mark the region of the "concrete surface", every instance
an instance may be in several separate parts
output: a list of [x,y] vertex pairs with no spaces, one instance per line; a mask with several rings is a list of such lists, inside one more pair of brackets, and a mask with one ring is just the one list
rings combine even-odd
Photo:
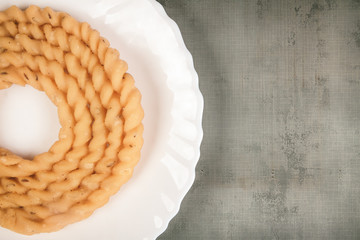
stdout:
[[178,23],[187,46],[194,56],[195,64],[200,77],[200,87],[205,99],[204,130],[201,158],[196,170],[197,176],[194,185],[184,200],[179,213],[171,222],[167,230],[159,239],[360,239],[360,9],[360,0],[320,0],[296,1],[257,0],[253,1],[230,0],[159,0],[170,16]]

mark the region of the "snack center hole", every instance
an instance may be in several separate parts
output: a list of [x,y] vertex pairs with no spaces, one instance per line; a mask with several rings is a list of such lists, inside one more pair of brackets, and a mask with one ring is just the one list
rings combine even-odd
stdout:
[[33,157],[43,152],[47,152],[54,142],[58,140],[58,135],[60,128],[57,111],[57,107],[53,104],[44,92],[41,92],[27,85],[23,87],[14,84],[11,88],[0,90],[0,147],[5,148],[18,155],[27,159],[33,159]]

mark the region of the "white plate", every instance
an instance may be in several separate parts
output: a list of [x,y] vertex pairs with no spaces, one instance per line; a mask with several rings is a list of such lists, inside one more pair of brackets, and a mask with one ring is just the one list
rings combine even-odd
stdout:
[[[25,0],[0,2],[0,8],[4,9],[15,3],[22,8],[30,4],[36,4],[42,7],[49,6],[58,11],[66,11],[80,21],[87,21],[111,42],[111,46],[119,50],[122,58],[129,63],[129,71],[135,78],[137,86],[143,94],[142,102],[145,112],[144,124],[145,128],[144,136],[145,142],[142,153],[142,158],[131,180],[103,207],[95,211],[91,217],[80,222],[70,225],[55,233],[25,236],[14,233],[6,229],[0,228],[0,239],[13,240],[31,239],[42,240],[54,240],[75,239],[80,240],[105,239],[109,240],[132,239],[154,239],[164,231],[172,217],[178,212],[181,201],[193,183],[195,175],[195,166],[199,158],[202,133],[201,123],[203,108],[203,99],[198,87],[198,78],[193,66],[192,57],[185,47],[178,27],[166,14],[161,5],[154,0],[63,0],[59,1],[45,0]],[[24,141],[32,137],[46,125],[45,138],[55,138],[48,133],[58,131],[58,124],[52,117],[55,113],[54,107],[30,88],[13,87],[9,89],[0,91],[0,100],[17,98],[25,100],[28,96],[33,96],[32,102],[42,104],[46,110],[36,113],[45,118],[43,124],[37,125],[36,131],[20,132],[15,138],[27,133]],[[11,107],[12,101],[3,101],[0,105],[5,112],[14,117],[16,113],[10,114],[9,111],[16,111]],[[31,149],[38,151],[46,151],[48,147],[34,140]],[[13,146],[9,137],[0,141],[4,145]],[[0,123],[10,128],[16,125],[3,120]],[[30,149],[21,148],[15,151],[23,154]],[[34,107],[32,111],[36,111],[40,107]],[[2,114],[0,119],[6,119]],[[31,121],[37,121],[34,116]]]

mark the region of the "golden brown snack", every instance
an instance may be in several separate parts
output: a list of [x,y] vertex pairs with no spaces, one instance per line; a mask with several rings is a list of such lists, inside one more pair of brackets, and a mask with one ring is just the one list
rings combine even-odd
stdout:
[[143,118],[143,110],[141,106],[141,93],[135,88],[133,78],[127,72],[127,63],[119,59],[118,51],[109,47],[109,42],[100,36],[99,32],[90,28],[89,23],[80,23],[66,13],[54,11],[50,8],[41,9],[36,6],[30,6],[24,11],[14,6],[0,13],[0,90],[9,87],[13,84],[23,85],[28,84],[37,89],[45,92],[57,107],[61,128],[58,141],[47,152],[35,156],[33,160],[24,159],[0,147],[0,225],[16,232],[29,235],[37,233],[57,231],[67,225],[81,220],[90,216],[94,210],[104,205],[108,200],[131,176],[134,168],[140,157],[140,152],[143,142],[143,126],[141,122]]

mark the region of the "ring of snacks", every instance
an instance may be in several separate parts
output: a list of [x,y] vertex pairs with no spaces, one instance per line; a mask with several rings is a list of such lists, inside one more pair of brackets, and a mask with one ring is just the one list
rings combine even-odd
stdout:
[[58,109],[58,114],[61,127],[58,141],[46,152],[38,155],[31,159],[25,159],[12,153],[4,148],[0,148],[0,225],[18,233],[29,235],[37,233],[57,231],[67,225],[81,220],[90,216],[94,210],[104,205],[132,175],[135,166],[140,158],[140,151],[143,144],[143,110],[141,106],[141,94],[135,86],[132,76],[127,73],[127,63],[119,59],[118,51],[109,47],[109,42],[85,22],[81,23],[66,13],[56,12],[50,8],[42,9],[36,6],[31,6],[24,10],[14,6],[0,13],[0,90],[15,84],[23,86],[27,84],[40,91],[44,91]]

